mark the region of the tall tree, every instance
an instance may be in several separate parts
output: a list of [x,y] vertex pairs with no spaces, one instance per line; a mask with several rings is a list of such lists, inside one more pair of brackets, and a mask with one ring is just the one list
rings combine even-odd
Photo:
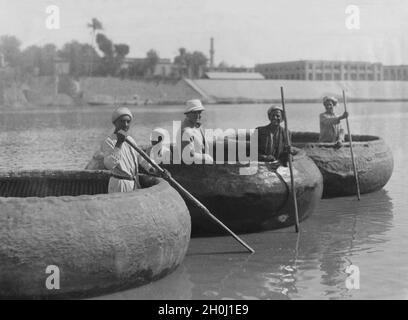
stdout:
[[115,75],[120,75],[121,78],[124,78],[125,76],[128,72],[129,71],[124,68],[122,68],[122,67],[125,57],[129,52],[129,46],[125,44],[114,44],[115,60],[114,58],[115,64]]
[[179,55],[174,58],[174,63],[177,67],[180,79],[181,78],[187,76],[188,62],[189,58],[186,49],[182,47],[183,48],[179,48]]
[[[92,18],[91,23],[88,23],[86,27],[91,28],[91,47],[94,48],[94,46],[96,38],[96,31],[99,30],[103,30],[103,26],[101,22],[97,19],[96,18]],[[90,63],[89,76],[92,76],[93,68],[93,64],[94,60],[92,54],[90,57]]]
[[96,37],[96,41],[98,45],[98,48],[103,52],[104,56],[105,57],[109,58],[113,58],[114,55],[114,51],[113,42],[103,34],[102,33],[98,33]]
[[40,70],[41,58],[41,51],[42,51],[41,47],[33,45],[28,47],[24,50],[22,51],[21,56],[21,64],[23,73],[37,74]]
[[152,76],[154,73],[155,68],[158,63],[160,59],[158,53],[154,50],[152,49],[148,51],[146,57],[146,66],[147,70]]
[[96,37],[96,41],[98,45],[99,50],[103,52],[104,55],[101,62],[102,62],[99,66],[99,73],[104,76],[109,75],[113,76],[115,72],[114,49],[113,42],[103,34],[102,33],[98,33]]
[[208,59],[202,52],[198,51],[194,51],[192,54],[191,59],[191,66],[194,78],[201,78],[203,74],[205,68],[207,67]]
[[90,63],[94,63],[95,65],[99,65],[100,61],[100,57],[96,51],[92,46],[88,44],[80,43],[77,41],[71,41],[70,43],[66,43],[58,53],[60,57],[70,62],[70,74],[74,76],[84,76],[89,75]]
[[19,66],[20,63],[21,53],[20,49],[21,43],[15,36],[4,35],[0,37],[0,52],[2,52],[4,56],[6,63],[8,63],[11,67],[15,67]]
[[203,53],[199,51],[195,51],[192,53],[188,52],[185,48],[179,48],[179,55],[175,57],[174,62],[177,67],[179,71],[179,76],[181,77],[200,78],[202,74],[208,63],[208,59]]
[[53,75],[54,73],[54,61],[57,55],[57,49],[55,45],[53,44],[46,44],[41,48],[40,65],[40,75]]
[[122,59],[129,53],[129,46],[125,44],[115,44],[114,46],[114,50],[117,58]]

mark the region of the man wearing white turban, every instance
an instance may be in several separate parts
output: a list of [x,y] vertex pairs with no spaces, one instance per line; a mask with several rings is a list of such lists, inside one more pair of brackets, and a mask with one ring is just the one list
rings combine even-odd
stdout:
[[336,106],[338,101],[335,97],[331,97],[325,96],[323,99],[323,104],[326,110],[325,112],[320,114],[319,118],[320,126],[320,133],[319,142],[333,142],[337,147],[341,147],[344,140],[344,130],[341,126],[340,121],[348,117],[348,113],[344,112],[341,116],[336,115],[334,111],[334,107]]
[[[111,170],[112,176],[109,181],[108,191],[109,193],[118,192],[129,192],[136,189],[141,188],[138,177],[138,168],[139,164],[145,170],[149,173],[155,173],[155,169],[134,150],[131,146],[126,143],[124,143],[126,136],[120,133],[119,130],[128,131],[133,117],[129,109],[125,107],[120,107],[115,110],[112,115],[112,122],[115,127],[114,133],[106,138],[101,147],[103,155],[103,162],[106,168]],[[128,136],[126,137],[136,144],[132,137]]]
[[[280,164],[287,165],[288,155],[289,157],[286,133],[281,124],[283,120],[283,108],[279,105],[273,105],[268,109],[267,113],[270,123],[265,126],[257,127],[258,135],[258,161],[273,162],[279,165]],[[289,139],[291,139],[291,134],[289,131]]]
[[209,164],[213,164],[213,158],[205,152],[209,150],[208,142],[206,141],[204,131],[201,125],[201,114],[205,109],[200,100],[196,99],[186,101],[186,108],[184,112],[186,116],[185,120],[181,123],[181,146],[182,158],[185,163],[195,163],[200,164],[204,163]]

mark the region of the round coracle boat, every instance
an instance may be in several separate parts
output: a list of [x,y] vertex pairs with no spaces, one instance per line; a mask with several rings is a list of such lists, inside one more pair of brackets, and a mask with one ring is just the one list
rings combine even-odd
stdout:
[[[355,195],[357,190],[354,174],[350,148],[347,137],[345,142],[341,148],[336,148],[333,143],[318,143],[319,134],[308,132],[292,132],[292,139],[293,145],[303,149],[309,157],[313,160],[320,170],[323,176],[324,186],[323,197],[331,197]],[[356,167],[358,174],[359,184],[361,193],[369,193],[381,189],[388,181],[392,175],[393,167],[393,158],[391,150],[381,138],[375,136],[365,135],[352,135],[352,146]]]
[[126,193],[107,193],[110,174],[106,171],[29,171],[24,172],[0,172],[0,298],[49,298],[86,297],[142,285],[162,277],[174,270],[183,260],[189,244],[191,228],[190,216],[183,200],[175,190],[164,180],[148,176],[140,175],[141,189]]
[[[256,232],[281,228],[295,224],[294,205],[292,199],[289,168],[281,166],[277,169],[271,163],[254,161],[245,163],[237,161],[239,150],[238,146],[232,154],[229,149],[232,144],[238,145],[236,138],[230,137],[223,141],[218,141],[213,146],[213,157],[217,160],[217,152],[224,149],[221,164],[183,164],[177,154],[177,148],[171,145],[172,155],[170,164],[159,164],[169,171],[174,179],[178,182],[205,206],[222,222],[234,232],[241,233]],[[321,173],[312,160],[306,156],[305,151],[299,150],[293,162],[299,218],[300,222],[310,215],[321,198],[323,187],[323,181]],[[182,195],[190,211],[192,222],[192,236],[224,235],[226,231],[209,218],[192,202]],[[102,157],[97,151],[86,167],[89,171],[104,168]],[[243,143],[239,142],[247,155],[251,153],[249,140]],[[150,147],[144,145],[143,149],[150,155]]]
[[[208,208],[214,215],[234,232],[243,233],[263,231],[287,227],[295,223],[295,215],[290,186],[290,175],[289,168],[280,166],[276,171],[271,164],[266,162],[252,162],[251,166],[238,163],[232,164],[177,164],[163,165],[179,183]],[[312,160],[308,158],[304,152],[300,151],[294,158],[293,164],[299,217],[300,222],[310,215],[321,198],[323,189],[322,176]],[[226,232],[208,218],[192,203],[186,200],[192,219],[192,236],[221,234]],[[242,169],[248,170],[247,174],[242,174]]]

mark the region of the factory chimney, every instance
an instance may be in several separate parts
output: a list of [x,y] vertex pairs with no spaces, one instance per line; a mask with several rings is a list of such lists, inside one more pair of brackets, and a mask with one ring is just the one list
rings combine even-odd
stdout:
[[214,47],[214,38],[211,37],[210,42],[210,69],[213,69],[214,67],[214,52],[215,54]]

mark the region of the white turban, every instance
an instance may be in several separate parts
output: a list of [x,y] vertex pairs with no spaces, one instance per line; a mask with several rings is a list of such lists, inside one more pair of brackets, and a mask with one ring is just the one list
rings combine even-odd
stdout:
[[268,116],[269,117],[272,112],[276,110],[282,111],[281,112],[283,115],[283,110],[282,106],[278,105],[272,105],[268,110],[267,112]]
[[150,136],[150,141],[158,141],[158,137],[162,137],[162,144],[170,144],[170,135],[168,131],[162,128],[157,128],[153,130]]
[[124,107],[118,107],[112,114],[112,123],[113,123],[122,116],[124,115],[128,115],[131,119],[132,121],[133,117],[131,112],[128,108]]
[[323,99],[323,103],[325,106],[328,101],[332,101],[334,105],[337,105],[338,101],[335,97],[333,97],[325,96]]

